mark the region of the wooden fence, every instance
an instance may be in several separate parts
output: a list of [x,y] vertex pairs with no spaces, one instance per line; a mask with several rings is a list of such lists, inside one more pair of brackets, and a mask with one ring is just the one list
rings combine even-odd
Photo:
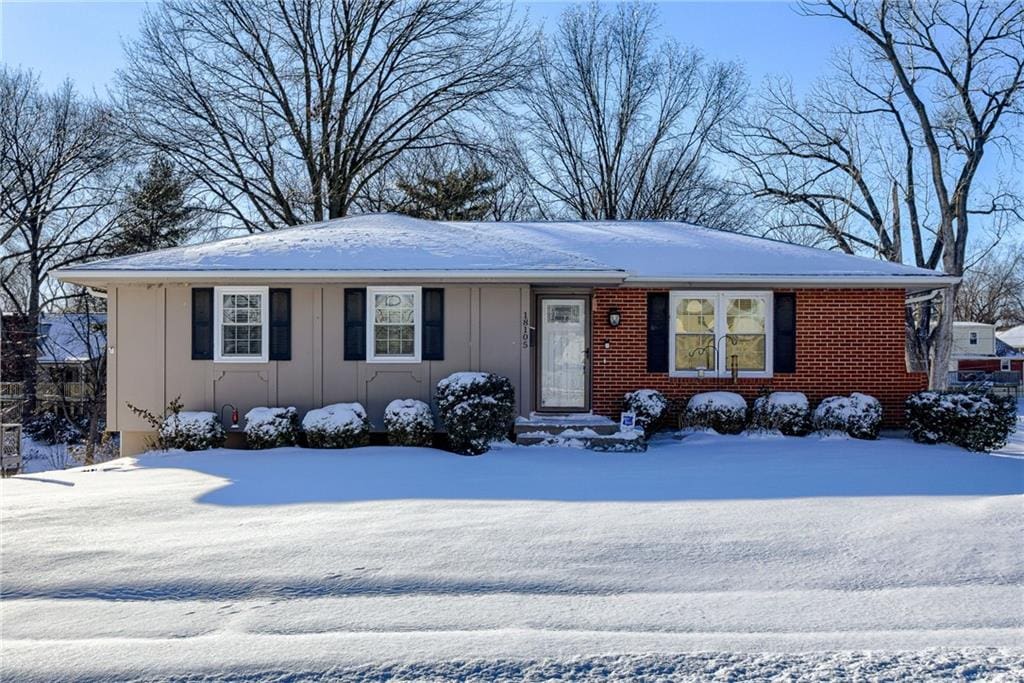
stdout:
[[[61,400],[80,401],[85,399],[87,395],[87,388],[85,382],[70,382],[64,383],[38,382],[36,390],[37,400]],[[11,401],[21,401],[24,397],[24,388],[22,382],[1,382],[0,387],[0,400]]]
[[21,424],[14,424],[0,423],[0,475],[7,476],[18,473],[21,469],[22,465],[21,442]]

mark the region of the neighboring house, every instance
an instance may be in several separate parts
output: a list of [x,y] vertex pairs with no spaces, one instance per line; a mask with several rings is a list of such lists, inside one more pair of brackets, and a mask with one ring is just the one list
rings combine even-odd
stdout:
[[41,317],[39,325],[38,352],[38,365],[45,371],[45,378],[50,381],[82,382],[83,367],[101,357],[105,351],[106,341],[106,314],[65,313]]
[[950,361],[950,370],[956,370],[958,359],[971,356],[995,356],[995,325],[975,322],[964,322],[958,321],[953,323],[953,349]]
[[806,392],[812,400],[859,390],[880,398],[888,424],[901,420],[905,396],[928,385],[926,375],[907,371],[903,341],[906,295],[951,285],[956,279],[926,270],[673,222],[577,222],[483,223],[433,222],[389,214],[361,216],[97,262],[59,271],[59,279],[106,291],[108,316],[108,428],[121,431],[124,453],[142,450],[149,426],[129,409],[129,404],[158,412],[179,394],[186,409],[220,410],[231,403],[242,413],[257,405],[294,405],[301,411],[336,402],[361,401],[378,429],[385,405],[394,398],[431,399],[438,381],[456,370],[492,371],[509,377],[516,386],[519,412],[594,412],[617,418],[624,393],[639,388],[657,388],[679,402],[702,390],[737,390],[751,399],[765,388]]
[[952,381],[957,382],[971,382],[992,372],[1015,372],[1020,377],[1024,363],[1024,354],[1017,351],[1000,340],[996,331],[995,325],[975,322],[955,322],[953,353],[950,360],[950,371],[957,373]]
[[[43,407],[62,401],[73,408],[73,404],[84,399],[88,393],[87,380],[87,367],[105,354],[106,339],[105,334],[106,314],[63,313],[44,316],[40,318],[35,339],[37,380],[36,397]],[[6,403],[19,403],[23,396],[23,372],[4,372],[3,380],[0,384],[0,393]],[[14,369],[18,366],[13,359],[4,365]]]

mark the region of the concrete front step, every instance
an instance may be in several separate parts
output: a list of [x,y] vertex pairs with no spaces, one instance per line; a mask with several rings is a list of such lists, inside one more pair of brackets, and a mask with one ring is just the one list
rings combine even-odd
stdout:
[[608,435],[594,434],[585,434],[580,430],[567,430],[561,434],[533,433],[524,433],[517,436],[516,443],[522,446],[541,446],[545,445],[560,446],[575,446],[597,451],[616,452],[641,452],[646,450],[646,443],[644,439],[636,435],[626,435],[617,433]]
[[523,434],[542,433],[556,435],[568,430],[590,430],[599,435],[611,435],[618,432],[619,426],[616,422],[606,417],[589,413],[565,414],[555,414],[531,413],[530,417],[521,417],[517,419],[514,427],[516,436]]

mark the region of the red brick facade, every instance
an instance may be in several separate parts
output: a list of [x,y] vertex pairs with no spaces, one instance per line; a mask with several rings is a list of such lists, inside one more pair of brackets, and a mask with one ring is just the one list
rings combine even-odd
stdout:
[[[593,290],[593,331],[592,403],[594,411],[617,419],[624,393],[639,388],[658,389],[679,405],[695,393],[714,390],[735,391],[752,400],[762,388],[804,392],[813,405],[826,396],[863,392],[881,400],[886,425],[897,425],[903,420],[903,402],[909,394],[927,387],[927,375],[907,371],[905,358],[904,313],[904,291],[895,289],[804,289],[796,290],[796,372],[767,378],[744,378],[734,384],[730,378],[681,378],[646,371],[647,292],[655,290],[619,288]],[[622,321],[618,329],[608,326],[607,311],[614,306],[622,312]]]
[[[967,358],[958,360],[958,370],[966,372],[969,371],[976,371],[993,372],[1002,370],[1002,359],[997,357],[995,358]],[[1010,370],[1024,375],[1024,360],[1010,359]]]

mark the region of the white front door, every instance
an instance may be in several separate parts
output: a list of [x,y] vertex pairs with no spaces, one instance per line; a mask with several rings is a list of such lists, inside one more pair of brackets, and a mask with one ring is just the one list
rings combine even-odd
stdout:
[[539,408],[553,410],[587,410],[587,300],[580,298],[542,298],[540,302],[540,377]]

